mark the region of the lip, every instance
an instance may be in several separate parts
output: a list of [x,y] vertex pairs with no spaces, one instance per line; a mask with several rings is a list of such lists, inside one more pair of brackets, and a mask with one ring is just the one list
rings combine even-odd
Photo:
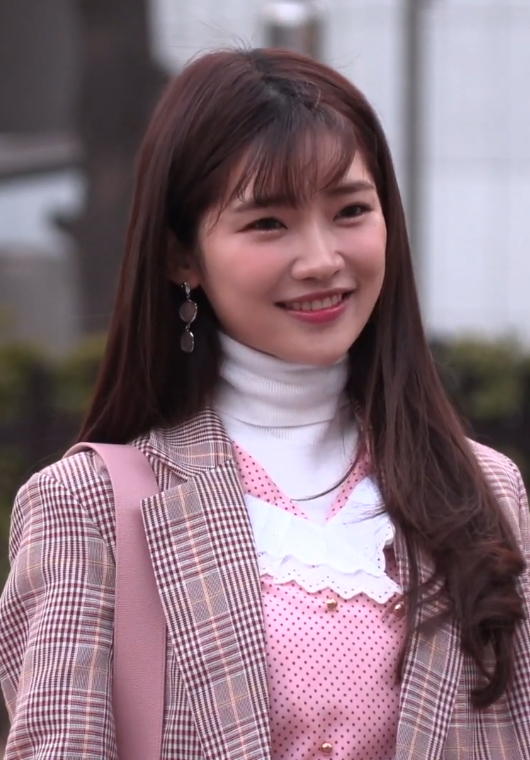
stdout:
[[[339,318],[345,310],[350,297],[353,293],[353,290],[341,289],[317,293],[306,295],[301,299],[285,302],[284,312],[296,320],[310,324],[323,324],[331,322]],[[345,296],[342,301],[335,305],[327,308],[316,311],[303,311],[293,310],[288,308],[289,303],[305,301],[319,300],[339,294]]]

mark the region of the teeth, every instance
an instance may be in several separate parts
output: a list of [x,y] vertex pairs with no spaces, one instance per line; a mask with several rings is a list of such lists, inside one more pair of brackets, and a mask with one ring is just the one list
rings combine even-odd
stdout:
[[343,298],[343,294],[339,294],[319,300],[299,302],[294,302],[288,306],[289,309],[297,311],[316,311],[333,307],[341,302]]

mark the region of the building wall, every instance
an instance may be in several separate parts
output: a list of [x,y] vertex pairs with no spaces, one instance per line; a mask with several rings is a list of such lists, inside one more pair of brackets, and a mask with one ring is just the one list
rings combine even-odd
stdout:
[[[514,333],[530,343],[530,300],[527,294],[530,278],[530,135],[530,0],[424,0],[424,154],[422,177],[421,295],[427,327],[433,334],[476,333],[495,335]],[[403,89],[402,64],[402,0],[324,0],[327,13],[325,59],[348,76],[365,91],[379,113],[394,153],[398,174],[402,178],[401,96]],[[153,0],[153,43],[159,57],[168,67],[176,69],[201,50],[232,43],[262,44],[259,0],[215,0]]]
[[425,164],[426,189],[425,242],[428,274],[425,293],[426,312],[431,325],[439,331],[452,331],[457,329],[518,332],[530,339],[530,303],[527,290],[530,283],[530,142],[530,2],[441,0],[431,7],[428,34],[428,76],[430,84],[428,107],[428,148]]

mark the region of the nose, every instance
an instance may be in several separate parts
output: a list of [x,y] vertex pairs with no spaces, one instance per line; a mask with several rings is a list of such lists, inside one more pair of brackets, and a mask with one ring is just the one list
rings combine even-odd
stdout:
[[299,239],[295,256],[291,270],[293,278],[301,280],[314,280],[322,282],[328,282],[339,272],[344,268],[344,259],[337,247],[335,236],[328,233],[317,225],[312,225]]

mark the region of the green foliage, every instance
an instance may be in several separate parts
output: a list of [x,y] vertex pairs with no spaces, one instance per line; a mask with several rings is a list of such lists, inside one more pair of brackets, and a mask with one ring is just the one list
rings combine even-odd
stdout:
[[30,347],[18,345],[7,345],[0,350],[0,425],[12,423],[20,415],[28,394],[28,386],[33,370],[36,366],[45,367],[45,359]]
[[528,379],[528,370],[529,358],[524,356],[519,345],[515,342],[510,341],[491,343],[481,342],[475,339],[461,339],[454,342],[432,347],[439,361],[441,374],[449,391],[454,397],[464,415],[470,419],[478,420],[507,417],[517,414],[522,405],[525,392],[525,383]]
[[55,391],[54,406],[59,412],[72,416],[76,421],[80,421],[88,405],[92,393],[105,343],[105,336],[97,336],[85,340],[74,352],[55,366]]
[[452,342],[432,344],[432,348],[442,380],[452,401],[464,420],[468,422],[474,438],[501,451],[514,460],[521,470],[526,482],[530,484],[530,357],[517,342],[512,340],[486,342],[470,338],[463,338]]

